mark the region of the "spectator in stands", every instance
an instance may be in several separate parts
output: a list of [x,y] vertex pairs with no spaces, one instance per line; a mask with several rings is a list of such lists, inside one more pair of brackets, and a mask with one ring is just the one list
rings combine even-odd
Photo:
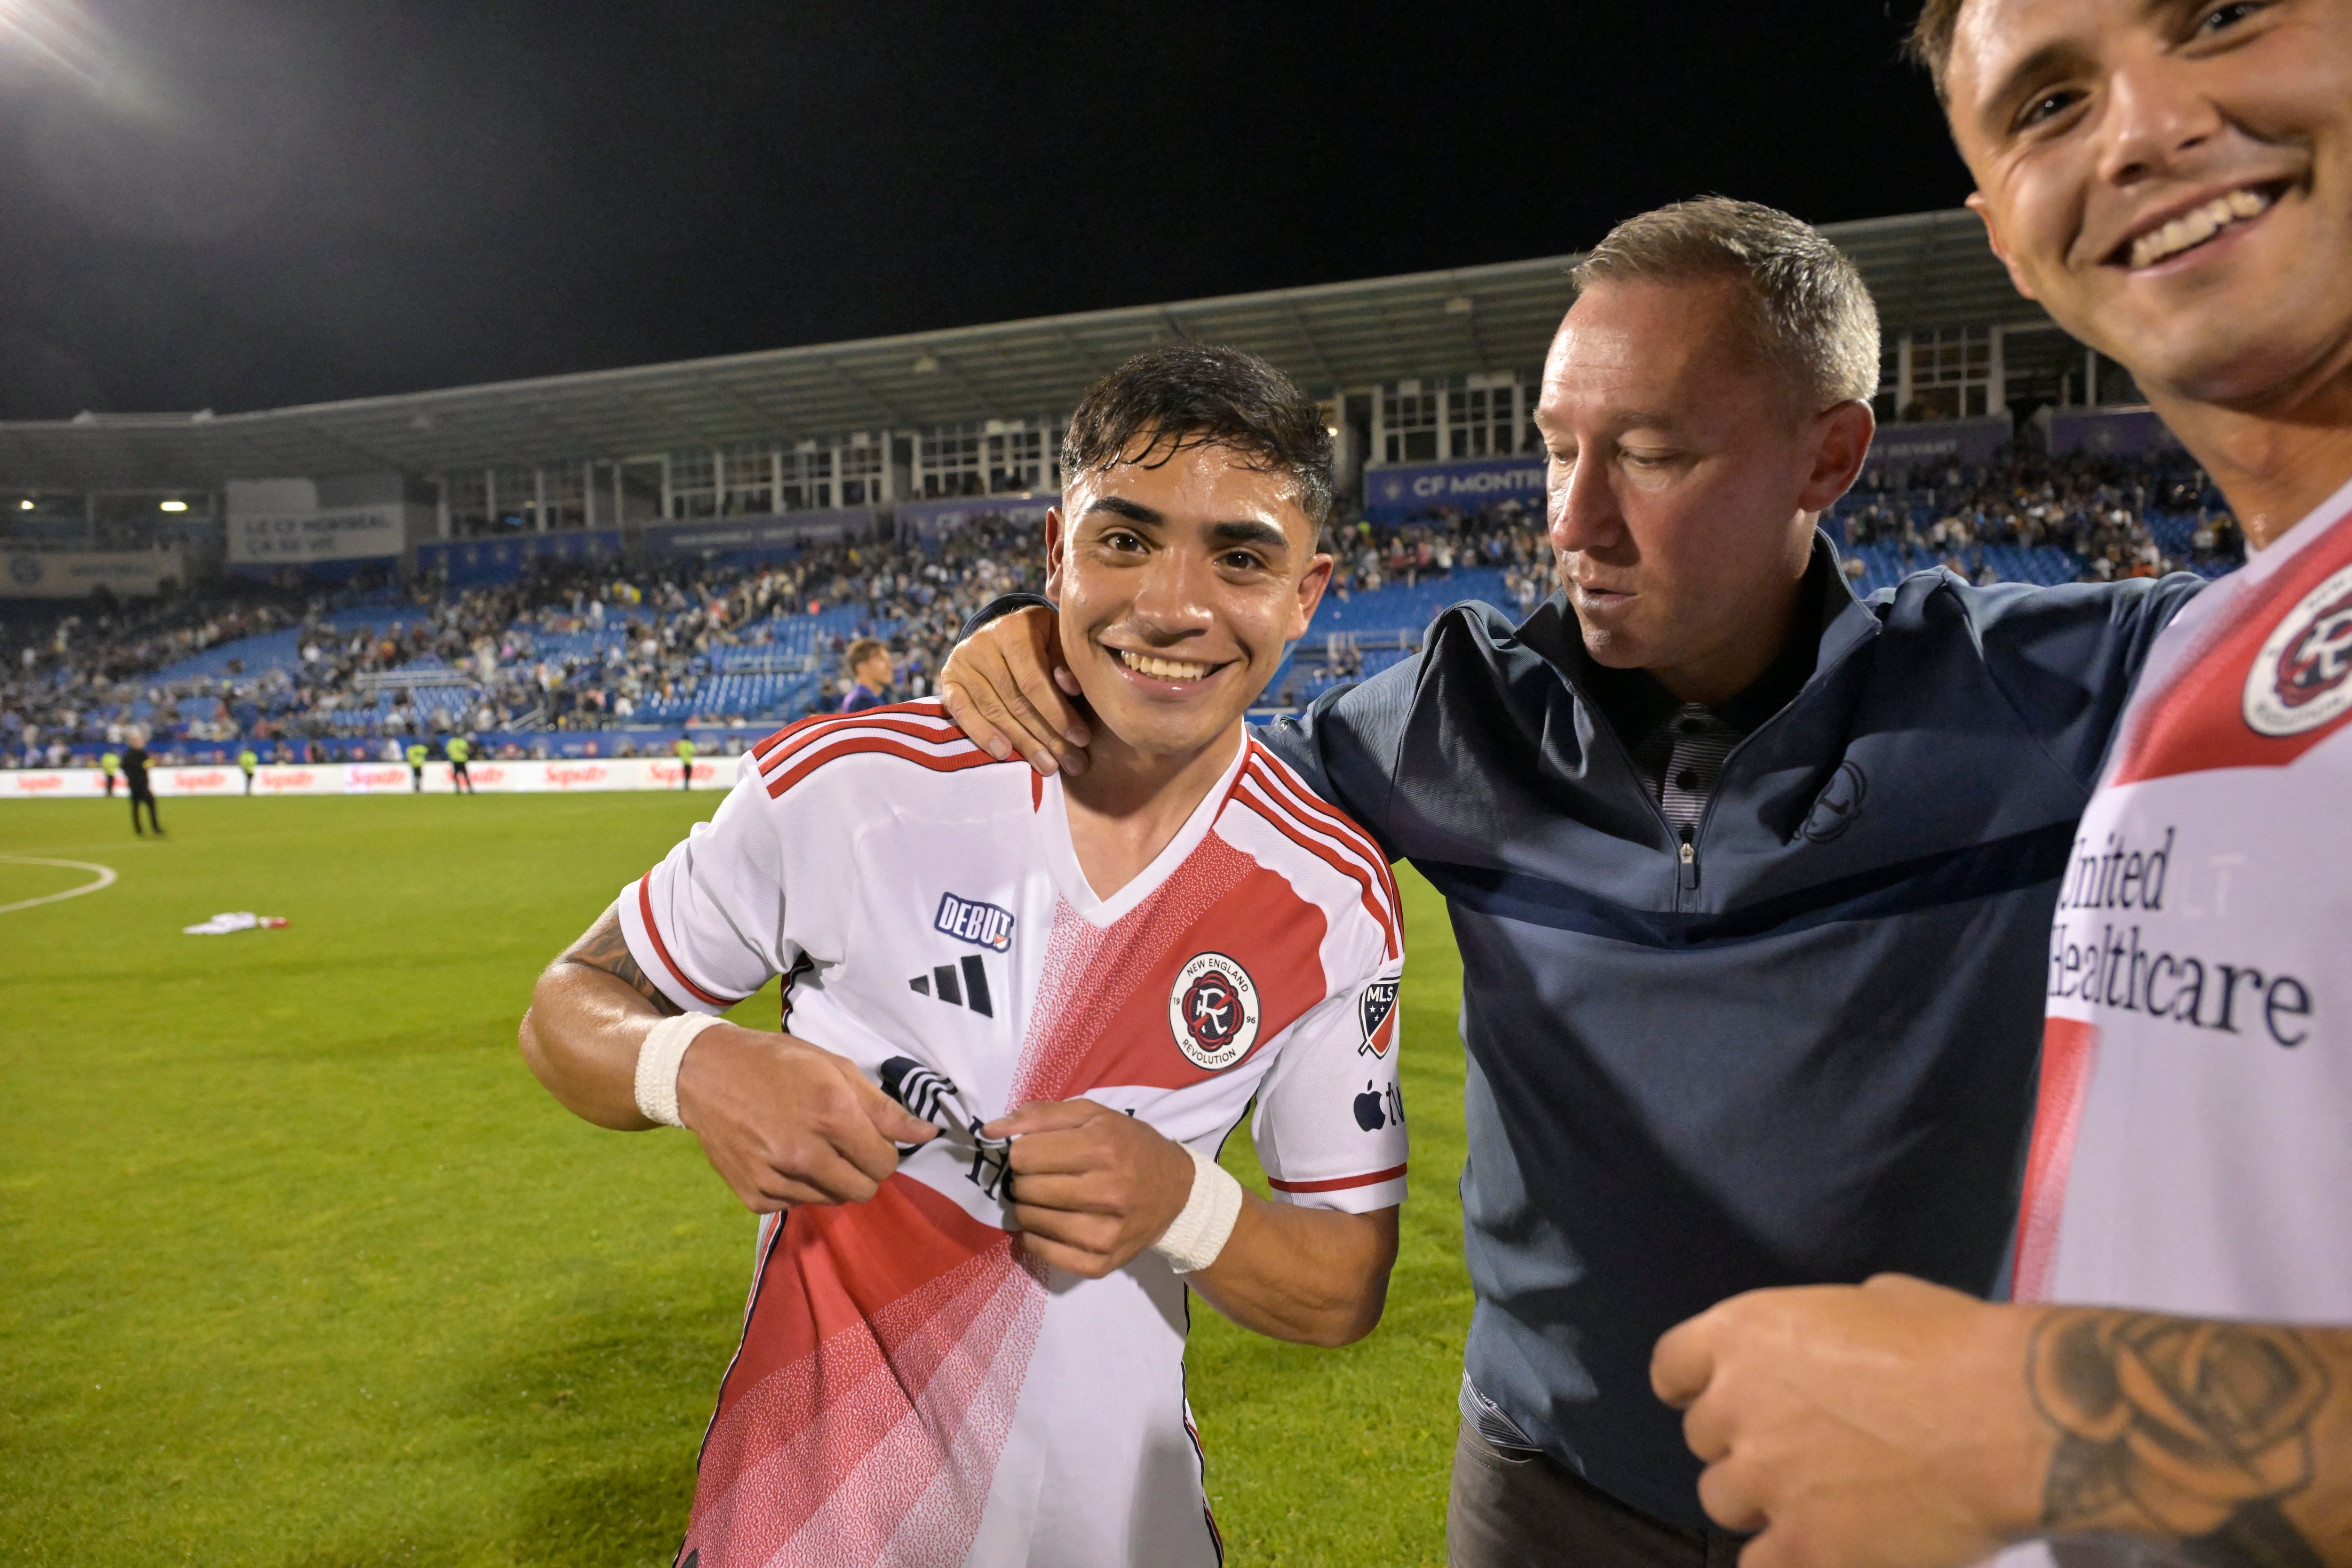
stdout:
[[878,637],[861,637],[850,645],[844,661],[853,686],[840,702],[839,712],[850,713],[883,704],[887,700],[885,693],[891,683],[893,666],[888,646]]

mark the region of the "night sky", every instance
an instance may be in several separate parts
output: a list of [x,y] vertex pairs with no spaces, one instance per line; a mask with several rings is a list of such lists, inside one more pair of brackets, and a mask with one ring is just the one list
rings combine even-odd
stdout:
[[1895,58],[1907,0],[1643,5],[904,5],[731,0],[0,0],[0,417],[280,405],[1554,254],[1588,246],[1619,216],[1709,189],[1772,203],[1820,223],[1954,205],[1969,189],[1923,79]]

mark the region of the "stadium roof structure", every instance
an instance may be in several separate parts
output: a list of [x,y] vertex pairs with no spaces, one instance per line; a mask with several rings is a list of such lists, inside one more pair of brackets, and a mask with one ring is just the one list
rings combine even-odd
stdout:
[[[1420,377],[1537,367],[1569,300],[1571,255],[1485,266],[238,414],[81,415],[68,421],[0,422],[0,486],[80,490],[214,487],[232,477],[316,476],[391,469],[423,475],[461,467],[633,457],[693,446],[802,438],[1066,412],[1083,386],[1135,352],[1179,338],[1233,344],[1258,353],[1317,392]],[[2041,309],[2017,296],[1973,215],[1954,209],[1825,226],[1824,232],[1856,261],[1876,299],[1889,342],[1907,331],[1991,323],[2047,327]]]

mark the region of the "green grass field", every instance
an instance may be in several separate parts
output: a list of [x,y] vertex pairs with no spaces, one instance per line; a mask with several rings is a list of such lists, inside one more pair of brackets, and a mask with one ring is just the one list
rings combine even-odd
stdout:
[[[682,1133],[609,1134],[571,1118],[535,1085],[514,1051],[514,1028],[538,969],[717,800],[715,795],[164,801],[169,839],[132,839],[120,802],[0,805],[0,855],[97,861],[121,873],[110,889],[0,916],[0,1561],[78,1564],[664,1563],[684,1526],[696,1447],[735,1335],[751,1258],[752,1225]],[[1385,1324],[1366,1342],[1335,1353],[1276,1344],[1196,1311],[1189,1373],[1219,1518],[1236,1564],[1442,1563],[1442,1518],[1467,1293],[1453,1183],[1461,1163],[1458,964],[1439,899],[1409,877],[1404,1068],[1416,1173]],[[86,873],[0,862],[0,906],[87,881]],[[290,917],[290,929],[200,939],[179,928],[234,909]],[[737,1016],[773,1027],[773,988]],[[1226,1161],[1264,1190],[1244,1137]]]

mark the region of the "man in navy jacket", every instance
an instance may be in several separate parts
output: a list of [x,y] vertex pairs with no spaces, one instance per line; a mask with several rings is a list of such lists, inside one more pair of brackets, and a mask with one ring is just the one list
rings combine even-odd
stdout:
[[[1982,1294],[1999,1291],[2032,1100],[2046,932],[2073,835],[2126,692],[2151,639],[2198,584],[2192,577],[2054,588],[1974,587],[1938,571],[1858,601],[1815,525],[1864,462],[1879,361],[1875,313],[1857,274],[1815,230],[1771,209],[1707,197],[1622,224],[1578,270],[1579,295],[1550,350],[1538,420],[1550,453],[1549,517],[1564,589],[1517,626],[1488,605],[1455,605],[1433,623],[1422,654],[1272,727],[1262,739],[1446,895],[1464,962],[1468,1159],[1461,1186],[1475,1297],[1448,1527],[1453,1563],[1728,1563],[1738,1544],[1702,1513],[1677,1417],[1649,1388],[1651,1347],[1675,1322],[1743,1289],[1903,1271]],[[1008,614],[960,646],[940,683],[949,709],[982,743],[1047,766],[1083,766],[1083,720],[1055,689],[1042,614]]]

